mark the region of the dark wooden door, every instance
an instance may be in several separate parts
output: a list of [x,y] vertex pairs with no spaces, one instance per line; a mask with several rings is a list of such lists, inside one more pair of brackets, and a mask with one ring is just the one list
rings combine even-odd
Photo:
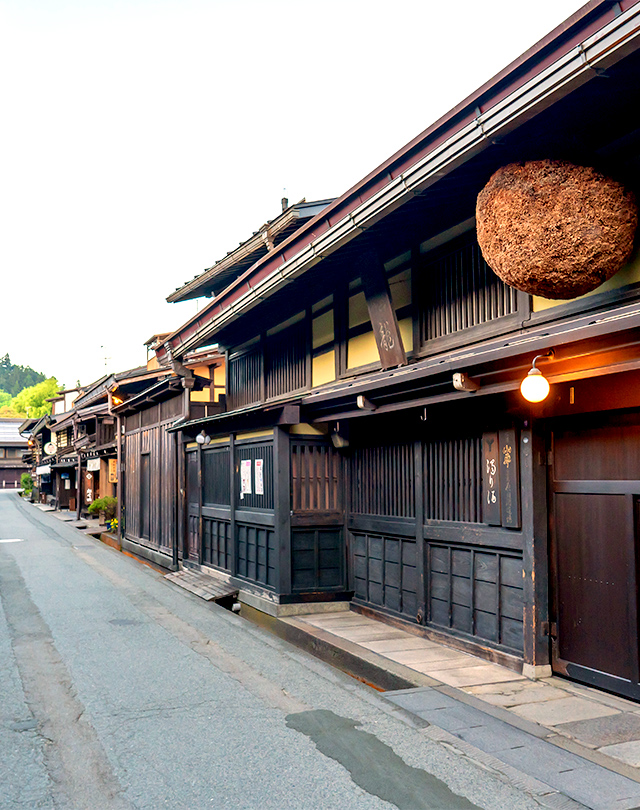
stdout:
[[200,496],[200,454],[198,450],[186,452],[186,471],[187,485],[186,489],[187,509],[187,545],[186,552],[183,556],[183,561],[192,565],[200,565],[200,515],[201,511]]
[[637,592],[637,513],[640,494],[640,416],[635,413],[616,416],[592,416],[557,425],[553,432],[551,473],[552,603],[552,658],[554,670],[571,678],[640,700]]

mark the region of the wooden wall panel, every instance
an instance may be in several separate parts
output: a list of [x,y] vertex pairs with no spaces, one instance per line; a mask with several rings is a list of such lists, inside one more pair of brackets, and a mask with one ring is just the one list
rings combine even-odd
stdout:
[[228,572],[231,570],[231,542],[230,521],[217,519],[203,518],[203,534],[202,549],[203,563]]
[[412,443],[393,444],[354,448],[351,454],[350,473],[350,511],[354,514],[362,514],[401,517],[413,517],[415,513],[415,505],[413,459],[414,448]]
[[338,451],[331,445],[310,441],[295,441],[291,442],[291,487],[292,493],[291,508],[294,512],[337,511],[343,509],[342,500],[340,467],[342,462]]
[[[166,423],[150,427],[125,435],[124,447],[125,469],[125,514],[124,533],[127,538],[159,550],[171,555],[177,530],[176,506],[177,477],[176,440],[174,435],[166,432]],[[143,491],[142,456],[146,456],[144,482],[148,482],[148,491]],[[143,508],[143,503],[148,505],[148,514]]]
[[236,522],[236,531],[237,575],[273,589],[276,585],[276,563],[277,545],[274,530],[268,527]]
[[455,521],[477,523],[482,523],[482,459],[481,436],[435,439],[426,442],[423,450],[424,464],[424,520]]
[[353,566],[355,596],[357,600],[375,607],[380,607],[414,619],[417,611],[416,542],[412,539],[358,532],[351,532],[354,559]]
[[209,448],[203,451],[202,462],[202,473],[203,505],[217,505],[230,506],[230,450],[228,446]]
[[292,551],[291,567],[292,591],[308,591],[336,589],[345,589],[346,585],[344,578],[345,566],[343,536],[343,531],[339,528],[322,529],[314,528],[310,529],[292,529],[291,547]]
[[429,566],[429,612],[428,619],[430,623],[473,637],[486,640],[520,654],[523,648],[523,600],[522,555],[508,554],[501,550],[492,550],[431,543],[427,543]]
[[419,300],[423,302],[420,317],[420,342],[423,347],[437,339],[503,318],[516,312],[518,305],[517,292],[499,279],[485,262],[475,238],[466,237],[452,250],[430,262],[422,270],[419,281]]

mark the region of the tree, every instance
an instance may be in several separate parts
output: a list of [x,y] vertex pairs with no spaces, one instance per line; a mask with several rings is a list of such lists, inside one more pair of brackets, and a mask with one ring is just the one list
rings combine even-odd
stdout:
[[31,368],[12,364],[8,352],[0,360],[0,390],[10,394],[12,397],[16,397],[22,389],[35,385],[45,380],[45,375],[35,371]]
[[29,418],[38,418],[51,413],[51,403],[45,401],[49,398],[54,397],[59,389],[59,384],[54,376],[36,385],[23,389],[11,402],[11,406],[18,414],[23,415]]

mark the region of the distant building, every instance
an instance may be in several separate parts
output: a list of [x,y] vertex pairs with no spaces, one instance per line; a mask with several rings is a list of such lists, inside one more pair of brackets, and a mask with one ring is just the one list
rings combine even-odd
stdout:
[[28,465],[22,461],[23,452],[27,450],[28,442],[20,435],[19,428],[23,421],[22,419],[1,418],[0,423],[0,488],[19,488],[22,473],[28,471]]

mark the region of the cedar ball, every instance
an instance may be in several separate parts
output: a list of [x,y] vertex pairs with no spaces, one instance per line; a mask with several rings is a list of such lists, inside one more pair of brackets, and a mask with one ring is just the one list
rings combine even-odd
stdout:
[[493,270],[506,284],[529,293],[551,299],[571,299],[593,290],[616,273],[628,260],[632,251],[637,221],[637,209],[634,194],[625,190],[622,185],[592,169],[553,159],[509,164],[495,172],[478,196],[476,209],[477,237],[484,258]]

